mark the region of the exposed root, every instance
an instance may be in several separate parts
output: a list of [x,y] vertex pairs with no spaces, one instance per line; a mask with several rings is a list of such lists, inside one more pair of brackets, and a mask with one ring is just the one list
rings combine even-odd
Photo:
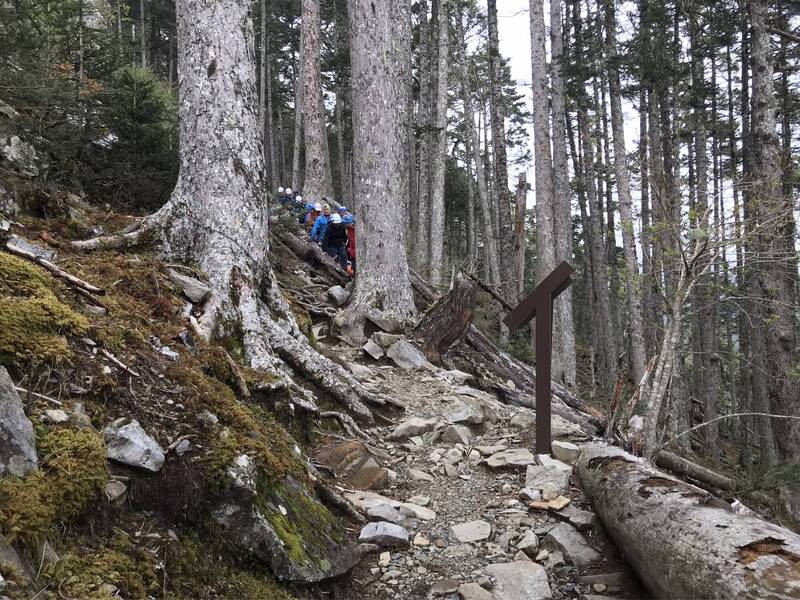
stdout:
[[355,438],[370,440],[370,437],[362,430],[358,426],[350,416],[340,412],[332,411],[323,411],[318,415],[322,418],[333,418],[337,420],[348,435]]

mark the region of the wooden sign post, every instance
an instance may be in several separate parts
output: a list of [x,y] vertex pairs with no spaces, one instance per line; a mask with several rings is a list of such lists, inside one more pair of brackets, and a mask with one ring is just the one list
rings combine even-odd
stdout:
[[513,331],[529,322],[536,316],[535,342],[536,398],[536,454],[551,454],[551,374],[552,352],[552,326],[553,304],[556,297],[572,284],[573,267],[564,261],[539,283],[530,295],[520,302],[503,321]]

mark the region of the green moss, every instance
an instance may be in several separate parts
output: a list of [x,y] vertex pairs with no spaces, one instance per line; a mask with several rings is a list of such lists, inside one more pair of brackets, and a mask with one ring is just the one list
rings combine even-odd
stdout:
[[24,365],[43,361],[56,362],[69,359],[72,354],[63,336],[84,334],[88,327],[88,320],[60,301],[53,290],[57,284],[44,270],[22,259],[8,254],[0,254],[0,363]]
[[274,580],[246,572],[240,572],[232,576],[232,589],[230,593],[225,596],[226,600],[294,600],[294,597],[277,584]]
[[45,576],[60,591],[60,597],[77,598],[84,600],[110,600],[116,598],[145,598],[160,588],[155,569],[155,558],[152,554],[133,545],[126,536],[120,534],[109,544],[95,549],[68,553],[46,571]]
[[58,428],[49,431],[40,427],[38,445],[41,469],[21,479],[12,477],[0,479],[0,529],[10,542],[20,539],[34,541],[42,538],[56,523],[68,520],[85,509],[87,505],[98,493],[107,479],[106,453],[102,436],[96,431]]

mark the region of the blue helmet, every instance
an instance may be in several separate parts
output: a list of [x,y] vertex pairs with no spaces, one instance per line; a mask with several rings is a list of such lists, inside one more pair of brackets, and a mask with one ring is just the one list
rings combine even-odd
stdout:
[[346,225],[349,225],[355,222],[355,218],[353,215],[349,214],[345,215],[342,219],[342,223]]
[[314,205],[312,204],[306,204],[305,207],[306,210],[309,211],[313,210],[314,209]]
[[347,207],[343,206],[341,206],[338,208],[338,212],[343,213],[347,213],[348,211]]

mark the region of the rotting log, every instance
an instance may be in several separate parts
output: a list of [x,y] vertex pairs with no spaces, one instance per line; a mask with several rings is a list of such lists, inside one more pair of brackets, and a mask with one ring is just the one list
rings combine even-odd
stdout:
[[474,282],[463,277],[459,276],[455,280],[451,290],[433,304],[422,318],[416,328],[414,333],[415,337],[421,341],[422,349],[428,360],[436,364],[440,362],[441,356],[451,348],[460,344],[467,334],[473,319],[474,311],[477,300],[477,287]]
[[320,268],[339,285],[345,285],[350,279],[346,272],[341,269],[330,256],[326,254],[318,244],[301,238],[289,232],[284,232],[279,237],[280,241],[294,254],[300,259]]
[[656,597],[665,599],[774,600],[800,599],[800,535],[753,516],[736,515],[702,489],[676,479],[647,465],[644,461],[615,447],[598,444],[587,444],[582,447],[576,469],[581,484],[608,532],[640,578]]

